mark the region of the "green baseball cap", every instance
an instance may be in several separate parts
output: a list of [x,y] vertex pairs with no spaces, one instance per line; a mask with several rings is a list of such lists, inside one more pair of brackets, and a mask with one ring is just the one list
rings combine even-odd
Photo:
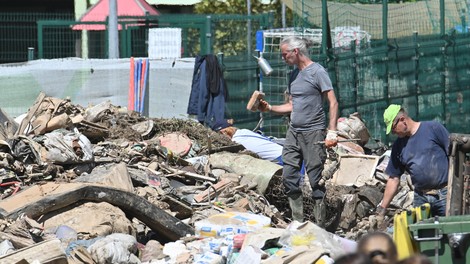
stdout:
[[383,116],[385,124],[386,124],[386,134],[389,134],[391,131],[393,123],[394,120],[401,108],[401,105],[393,104],[391,104],[384,112]]

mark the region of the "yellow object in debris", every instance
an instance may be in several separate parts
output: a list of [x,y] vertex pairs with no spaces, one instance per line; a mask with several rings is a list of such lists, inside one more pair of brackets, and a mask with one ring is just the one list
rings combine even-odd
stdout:
[[409,231],[408,226],[417,222],[419,222],[430,217],[430,205],[431,204],[427,203],[417,207],[410,210],[404,211],[394,216],[394,226],[393,239],[397,247],[398,259],[400,260],[408,257],[416,253],[419,253],[418,247],[416,243],[412,237],[412,233]]
[[430,204],[428,203],[426,203],[422,205],[421,206],[416,208],[417,216],[416,222],[419,222],[429,218],[430,216]]
[[291,240],[291,244],[294,246],[310,245],[311,243],[317,239],[314,235],[310,234],[306,233],[308,234],[300,234],[292,235]]
[[418,252],[417,251],[417,247],[415,243],[412,239],[410,231],[408,229],[408,224],[412,223],[415,218],[415,208],[407,211],[400,212],[402,213],[394,215],[394,226],[393,239],[397,247],[398,259],[400,260],[408,257]]

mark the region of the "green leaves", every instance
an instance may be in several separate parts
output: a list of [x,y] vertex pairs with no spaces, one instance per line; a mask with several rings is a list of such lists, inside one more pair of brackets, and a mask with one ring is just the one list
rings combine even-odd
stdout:
[[[216,0],[218,1],[210,0],[203,0],[195,5],[195,13],[200,14],[248,14],[247,5],[247,0]],[[273,9],[276,5],[281,6],[280,0],[273,0],[268,4],[264,5],[258,0],[250,0],[251,4],[251,14],[259,14],[267,12]]]

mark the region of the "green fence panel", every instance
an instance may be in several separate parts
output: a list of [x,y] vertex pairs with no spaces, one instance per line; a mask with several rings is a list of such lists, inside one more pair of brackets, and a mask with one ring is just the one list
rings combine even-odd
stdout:
[[356,104],[361,104],[375,102],[388,97],[387,82],[388,84],[388,72],[387,63],[388,55],[386,49],[380,48],[371,49],[369,52],[365,51],[362,56],[360,53],[357,60],[357,87],[358,91]]
[[470,104],[465,102],[465,98],[469,98],[470,94],[470,88],[462,91],[456,92],[452,92],[448,94],[448,104],[446,104],[446,112],[448,113],[445,117],[445,122],[446,126],[451,132],[458,133],[462,133],[466,134],[470,133],[470,128],[468,125],[470,121],[470,117],[468,113],[470,112]]
[[357,77],[356,73],[355,58],[354,54],[351,52],[347,52],[342,54],[338,54],[335,59],[335,69],[343,69],[339,75],[336,75],[335,82],[335,86],[337,89],[337,99],[341,102],[347,106],[356,104],[357,100],[357,87],[355,79]]
[[35,52],[38,50],[37,39],[37,21],[42,19],[57,20],[68,20],[73,19],[73,14],[40,13],[0,13],[0,63],[27,61],[28,59],[28,48],[33,48]]
[[246,106],[252,92],[258,89],[258,81],[256,76],[257,66],[254,60],[252,61],[248,61],[243,58],[231,57],[227,57],[224,61],[224,66],[226,70],[224,75],[229,94],[229,99],[227,103],[227,108],[226,110],[227,118],[233,118],[235,122],[235,126],[240,126],[244,128],[255,127],[259,119],[259,115],[246,110]]

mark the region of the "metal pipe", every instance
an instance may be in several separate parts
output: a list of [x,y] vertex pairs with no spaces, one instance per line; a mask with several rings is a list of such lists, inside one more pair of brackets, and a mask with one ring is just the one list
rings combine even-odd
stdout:
[[251,1],[249,0],[247,0],[247,13],[248,17],[247,24],[247,53],[248,51],[247,57],[250,57],[251,55],[251,41],[252,43],[251,36]]
[[281,5],[282,11],[281,10],[282,15],[282,28],[286,28],[286,5],[283,1],[282,3],[282,7]]
[[108,39],[109,37],[108,44],[108,58],[111,59],[115,59],[119,58],[119,43],[118,32],[117,11],[117,0],[109,0],[109,10],[108,31]]

